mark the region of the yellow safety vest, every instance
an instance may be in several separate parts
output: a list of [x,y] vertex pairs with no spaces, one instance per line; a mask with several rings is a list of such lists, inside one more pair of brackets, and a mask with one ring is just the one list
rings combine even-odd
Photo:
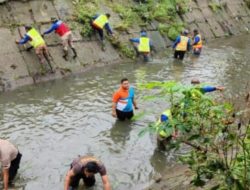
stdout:
[[105,24],[108,22],[108,19],[106,15],[103,14],[99,16],[94,20],[93,24],[98,27],[98,28],[103,29]]
[[202,97],[203,95],[203,93],[198,89],[192,89],[191,91],[191,95],[193,99],[198,99]]
[[[171,110],[169,109],[167,110],[166,110],[160,115],[166,115],[168,118],[168,120],[171,120],[172,118]],[[160,136],[165,138],[170,136],[173,134],[167,134],[164,130],[160,130],[159,133]],[[160,120],[156,123],[158,123],[159,126],[161,122]]]
[[36,29],[32,28],[32,29],[28,31],[27,35],[31,38],[31,42],[30,40],[29,42],[31,45],[32,46],[35,48],[36,48],[42,45],[45,45],[45,42],[42,37]]
[[193,49],[198,48],[202,48],[202,42],[201,35],[199,34],[197,35],[195,36],[197,36],[201,39],[200,40],[197,44],[193,46]]
[[176,49],[178,51],[186,51],[187,50],[188,42],[189,38],[185,36],[181,36],[180,38],[181,38],[179,43],[177,44]]
[[147,37],[140,37],[140,38],[139,42],[140,40],[138,47],[138,51],[141,52],[146,52],[146,53],[150,52],[150,46],[149,42],[150,44],[150,39]]

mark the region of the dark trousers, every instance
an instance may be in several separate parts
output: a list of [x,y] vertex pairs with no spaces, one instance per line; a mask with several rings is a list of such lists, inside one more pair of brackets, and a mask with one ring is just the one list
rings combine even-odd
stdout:
[[176,59],[177,59],[183,60],[184,58],[184,54],[185,56],[186,51],[179,51],[175,50],[174,57]]
[[22,155],[22,154],[18,152],[17,156],[13,161],[12,159],[11,164],[9,170],[9,183],[11,183],[15,177],[19,168],[20,163]]
[[127,117],[127,119],[131,119],[134,115],[133,111],[129,112],[124,112],[116,109],[117,118],[122,121],[124,121]]
[[201,50],[203,49],[199,48],[194,48],[193,51],[193,55],[199,56],[201,54]]
[[92,27],[94,31],[97,31],[102,42],[104,39],[104,33],[103,29],[100,29],[96,27],[92,24]]
[[85,186],[90,187],[94,185],[96,180],[95,181],[95,176],[89,177],[87,177],[83,174],[78,174],[80,175],[76,175],[71,178],[70,186],[73,188],[77,188],[79,185],[80,180],[83,179]]

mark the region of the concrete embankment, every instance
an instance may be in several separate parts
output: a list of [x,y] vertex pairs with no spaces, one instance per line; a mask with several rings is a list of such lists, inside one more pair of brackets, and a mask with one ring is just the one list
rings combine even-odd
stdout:
[[[80,35],[81,31],[74,20],[74,1],[68,0],[33,0],[13,1],[0,0],[0,88],[0,92],[15,89],[23,85],[34,84],[46,81],[65,77],[75,73],[79,73],[84,71],[88,68],[94,67],[99,64],[107,64],[121,62],[124,58],[119,51],[114,48],[111,44],[107,43],[106,52],[102,51],[99,42],[96,37],[90,38],[84,38]],[[215,1],[205,0],[195,0],[188,3],[188,11],[178,16],[180,20],[186,24],[187,28],[191,29],[198,28],[206,39],[209,39],[231,35],[236,35],[247,32],[250,27],[250,11],[245,0],[219,0]],[[50,26],[50,17],[56,17],[68,22],[72,27],[74,34],[74,42],[79,55],[77,59],[66,61],[62,58],[62,49],[59,38],[54,34],[45,37],[48,46],[53,60],[52,66],[57,70],[54,74],[45,74],[41,75],[38,60],[33,50],[27,52],[24,47],[19,47],[14,43],[24,32],[23,26],[29,24],[33,25],[42,32]],[[158,32],[159,21],[153,21],[145,26],[157,49],[165,51],[165,47],[171,45],[171,41],[166,36],[162,35]],[[112,16],[110,21],[113,27],[119,24],[122,18],[109,6],[111,2],[106,5],[104,1],[100,1],[100,12],[110,12]],[[118,35],[120,41],[126,41],[132,36],[136,37],[141,29],[136,23],[129,30],[120,32],[115,30]],[[131,4],[136,3],[131,0],[121,1],[121,2]]]

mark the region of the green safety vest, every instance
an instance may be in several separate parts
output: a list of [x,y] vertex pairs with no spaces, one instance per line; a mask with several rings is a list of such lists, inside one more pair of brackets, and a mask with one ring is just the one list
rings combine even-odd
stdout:
[[195,88],[191,90],[191,97],[194,99],[198,99],[202,97],[203,93],[202,94],[201,90]]

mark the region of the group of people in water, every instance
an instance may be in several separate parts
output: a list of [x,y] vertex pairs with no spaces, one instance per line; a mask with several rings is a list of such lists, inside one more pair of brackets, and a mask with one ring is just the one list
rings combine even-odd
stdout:
[[[84,155],[86,156],[80,156],[74,159],[70,166],[65,178],[64,186],[64,190],[72,190],[78,187],[81,178],[87,187],[93,186],[95,183],[95,174],[99,173],[102,179],[103,185],[104,190],[111,190],[111,185],[108,178],[106,169],[103,163],[98,159],[92,156]],[[128,78],[123,78],[120,82],[120,88],[114,92],[112,102],[112,116],[122,121],[129,120],[134,116],[134,109],[139,109],[135,99],[134,88],[130,86]],[[0,160],[2,167],[4,190],[8,190],[8,187],[12,182],[16,175],[19,168],[20,163],[22,155],[16,147],[7,140],[0,139]],[[200,86],[200,81],[196,79],[191,80],[191,84],[195,85],[199,84],[191,92],[191,96],[199,97],[203,95],[202,94],[219,90],[224,90],[224,87],[216,86],[218,87],[210,86]],[[167,143],[172,139],[178,138],[178,131],[174,131],[174,134],[169,134],[163,129],[158,129],[158,145],[163,147]],[[168,110],[163,111],[158,122],[168,122],[172,117],[171,109],[166,109]]]
[[[63,49],[63,58],[67,61],[69,55],[68,50],[70,46],[73,53],[73,58],[77,58],[77,52],[73,44],[73,37],[72,32],[68,26],[62,21],[55,18],[51,18],[52,26],[41,34],[33,27],[29,26],[25,26],[26,33],[20,40],[16,40],[16,44],[23,45],[28,42],[34,48],[42,66],[47,61],[50,66],[51,71],[53,71],[50,61],[50,55],[45,41],[43,37],[54,31],[59,35],[62,41]],[[95,185],[95,174],[98,173],[101,175],[104,190],[111,190],[111,186],[108,178],[106,169],[103,163],[93,156],[79,156],[73,160],[66,175],[64,185],[64,190],[73,190],[79,185],[79,181],[82,179],[87,187]],[[123,78],[121,81],[120,88],[114,93],[112,103],[112,116],[122,121],[130,119],[134,116],[134,109],[139,109],[135,99],[134,88],[130,86],[127,78]],[[18,171],[22,155],[16,147],[7,140],[0,139],[0,161],[2,166],[3,182],[4,190],[8,190],[9,184],[11,184]],[[194,30],[193,42],[191,45],[191,40],[188,36],[189,32],[185,29],[182,34],[176,38],[173,47],[175,49],[174,58],[183,60],[186,51],[189,51],[191,47],[194,55],[200,55],[202,48],[202,40],[198,31]],[[147,61],[152,49],[154,49],[152,40],[147,35],[146,31],[142,30],[139,38],[133,38],[129,40],[135,44],[135,48],[137,55],[142,54]],[[91,25],[94,30],[98,32],[102,45],[104,44],[104,29],[106,29],[109,35],[114,35],[108,21],[111,15],[107,13],[107,14],[94,15]],[[197,89],[200,93],[211,92],[217,90],[223,90],[223,87],[215,87],[207,86]],[[171,111],[165,110],[161,115],[160,122],[167,122],[170,117],[171,119]],[[170,138],[168,135],[164,134],[164,131],[159,131],[158,140],[163,141]],[[193,80],[191,84],[198,84],[199,80]],[[177,134],[170,134],[171,138],[176,138]]]

